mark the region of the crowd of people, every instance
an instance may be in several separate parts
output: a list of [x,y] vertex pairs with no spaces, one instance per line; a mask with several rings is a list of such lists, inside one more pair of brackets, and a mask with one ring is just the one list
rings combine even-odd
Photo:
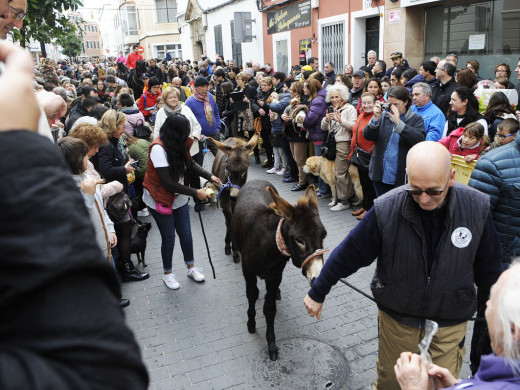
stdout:
[[[103,308],[117,333],[107,341],[111,348],[124,351],[135,389],[148,382],[136,345],[113,308],[130,304],[121,297],[118,282],[141,282],[150,276],[136,268],[130,258],[131,232],[141,217],[151,214],[160,230],[164,285],[173,290],[181,287],[173,271],[173,251],[177,232],[189,278],[201,283],[206,277],[195,264],[188,207],[190,196],[199,212],[210,195],[200,186],[201,177],[220,187],[220,180],[202,168],[205,154],[217,150],[207,138],[252,137],[255,131],[261,134],[262,142],[254,151],[254,161],[271,174],[277,174],[295,192],[305,190],[313,180],[303,167],[311,155],[334,160],[338,204],[331,204],[331,211],[351,210],[360,222],[331,255],[304,302],[310,315],[320,317],[325,297],[336,282],[377,260],[377,268],[371,288],[379,309],[379,350],[376,389],[421,388],[431,375],[446,387],[455,385],[464,348],[467,321],[476,311],[482,319],[485,311],[492,339],[486,342],[487,327],[476,324],[472,342],[472,369],[479,383],[507,382],[517,386],[520,380],[520,320],[518,304],[512,297],[518,282],[518,264],[502,274],[520,252],[520,198],[518,194],[520,144],[518,116],[504,92],[496,91],[483,112],[473,91],[480,86],[520,90],[511,83],[511,68],[503,62],[495,67],[495,80],[480,80],[478,60],[470,60],[460,69],[455,54],[422,62],[417,70],[410,67],[400,52],[391,53],[391,68],[372,51],[367,54],[368,63],[357,70],[350,64],[338,72],[332,62],[326,62],[321,73],[318,58],[309,58],[307,66],[293,65],[289,76],[267,64],[248,62],[242,65],[218,56],[214,62],[205,57],[195,61],[167,58],[145,60],[134,46],[127,58],[122,54],[113,61],[84,61],[77,63],[44,59],[31,70],[23,51],[1,44],[0,59],[11,60],[0,81],[9,91],[11,80],[24,80],[14,99],[30,91],[30,74],[37,99],[25,101],[27,115],[16,121],[4,121],[1,146],[7,184],[17,181],[15,161],[38,164],[40,168],[31,172],[29,187],[47,184],[54,189],[44,195],[65,211],[56,214],[54,208],[24,211],[15,195],[2,191],[4,212],[26,240],[7,254],[32,253],[21,258],[29,264],[48,261],[43,253],[35,253],[36,243],[42,244],[37,217],[57,226],[56,237],[44,246],[50,251],[70,247],[69,234],[81,231],[84,243],[72,237],[79,259],[63,268],[58,276],[49,272],[36,277],[24,293],[54,298],[61,308],[75,306],[63,294],[38,280],[58,280],[65,290],[72,283],[87,302],[98,307],[100,300],[111,304]],[[423,336],[425,318],[436,320],[440,327],[430,351],[435,365],[428,367],[412,353]],[[455,183],[450,158],[454,153],[477,163],[468,187]],[[0,24],[15,27],[21,13],[6,1],[0,1]],[[37,356],[26,356],[23,349],[16,351],[29,362],[44,363],[44,356],[60,348],[50,344],[41,347]],[[0,356],[10,369],[38,372],[40,365],[16,363]],[[331,187],[318,176],[318,198],[332,198]],[[57,147],[29,132],[8,132],[13,129],[36,130],[53,141]],[[64,249],[55,256],[65,263],[76,254]],[[110,211],[117,202],[128,205],[122,216]],[[47,380],[55,386],[70,377],[48,376]],[[14,317],[15,303],[4,300],[4,309]],[[326,147],[334,137],[335,156],[330,158]],[[353,190],[356,176],[362,188],[362,198]],[[95,285],[99,300],[85,299]],[[498,378],[489,375],[489,367],[506,373]],[[69,276],[80,271],[87,275],[86,280]],[[61,352],[58,361],[64,365],[69,354]],[[37,103],[42,114],[37,125]],[[53,171],[45,170],[44,162],[52,165]],[[45,179],[38,181],[35,175],[41,172]],[[23,231],[23,223],[35,230]],[[71,327],[78,320],[70,315]],[[515,70],[520,79],[520,64]]]

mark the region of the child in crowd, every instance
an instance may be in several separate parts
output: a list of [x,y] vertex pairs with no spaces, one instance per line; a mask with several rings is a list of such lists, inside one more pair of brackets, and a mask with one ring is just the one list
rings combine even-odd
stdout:
[[485,148],[489,144],[488,137],[484,135],[484,128],[479,122],[473,122],[468,124],[465,128],[461,127],[451,132],[448,136],[443,138],[438,141],[446,147],[452,155],[464,156],[466,163],[476,160]]
[[497,127],[497,134],[489,149],[491,150],[497,147],[502,146],[514,141],[516,134],[520,129],[520,123],[516,119],[508,118],[499,123]]

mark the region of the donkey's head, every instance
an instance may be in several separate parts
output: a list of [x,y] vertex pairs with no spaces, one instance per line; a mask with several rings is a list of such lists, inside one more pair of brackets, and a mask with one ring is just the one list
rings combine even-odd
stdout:
[[307,277],[311,285],[315,279],[319,276],[324,263],[323,256],[323,242],[327,234],[326,230],[319,217],[317,196],[313,184],[307,188],[305,195],[299,198],[296,205],[292,205],[282,198],[269,185],[266,189],[273,198],[273,203],[270,204],[270,208],[278,215],[284,218],[280,229],[291,257],[293,264],[297,267],[302,269],[302,274]]
[[221,151],[225,154],[221,158],[218,175],[225,186],[228,181],[233,185],[230,188],[230,197],[235,198],[238,196],[239,190],[247,181],[247,174],[250,163],[249,162],[249,155],[256,145],[258,141],[258,134],[256,133],[247,144],[244,140],[237,138],[229,138],[225,143],[214,140],[210,138],[220,151]]

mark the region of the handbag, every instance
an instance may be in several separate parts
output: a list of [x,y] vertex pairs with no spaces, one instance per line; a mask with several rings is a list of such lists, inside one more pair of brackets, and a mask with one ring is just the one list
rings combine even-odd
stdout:
[[326,139],[325,142],[321,147],[321,152],[322,156],[331,161],[335,161],[337,152],[336,151],[336,147],[335,132],[331,131],[329,131]]
[[155,208],[156,212],[162,215],[172,215],[172,207],[168,207],[168,206],[160,202],[156,201],[155,204]]
[[356,147],[351,157],[351,164],[361,169],[368,170],[371,157],[371,153],[368,152],[356,146]]
[[120,192],[108,198],[106,205],[106,210],[108,215],[112,222],[116,223],[122,220],[129,211],[132,205],[131,200],[125,192]]
[[[371,157],[372,154],[357,146],[354,150],[350,160],[351,164],[361,169],[368,170]],[[357,137],[358,133],[357,129],[355,134],[356,138],[356,146],[357,144]]]
[[132,127],[134,128],[134,136],[141,139],[149,140],[152,133],[152,130],[147,126],[139,119],[134,126],[132,123]]

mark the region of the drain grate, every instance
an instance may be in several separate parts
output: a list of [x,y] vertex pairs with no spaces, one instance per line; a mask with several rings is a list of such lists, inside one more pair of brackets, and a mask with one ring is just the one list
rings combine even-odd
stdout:
[[308,338],[290,338],[277,340],[279,350],[279,359],[273,362],[268,358],[267,345],[255,363],[254,372],[255,379],[265,390],[280,389],[319,390],[336,390],[343,389],[347,378],[348,364],[342,353],[335,348],[323,342]]

